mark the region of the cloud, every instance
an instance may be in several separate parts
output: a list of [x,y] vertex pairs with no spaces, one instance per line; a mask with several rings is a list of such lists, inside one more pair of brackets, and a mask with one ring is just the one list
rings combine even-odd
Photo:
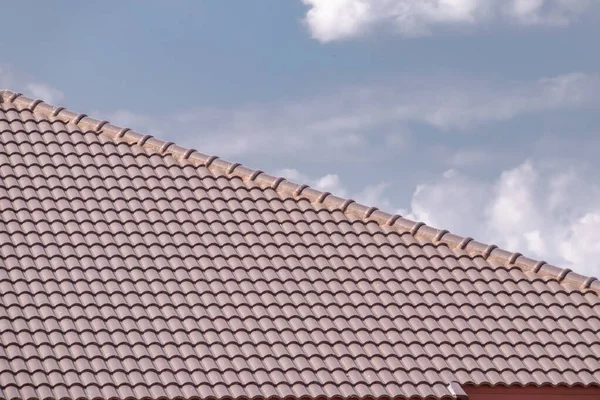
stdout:
[[586,275],[600,276],[600,231],[600,182],[598,175],[571,160],[548,162],[526,160],[517,166],[505,170],[493,179],[476,178],[455,169],[447,170],[437,179],[418,185],[413,194],[409,209],[402,209],[390,198],[391,186],[389,182],[381,182],[351,191],[336,173],[315,177],[309,176],[295,169],[284,169],[276,172],[276,176],[282,176],[297,183],[305,183],[318,190],[330,192],[341,197],[352,198],[360,203],[394,213],[463,235],[467,235],[487,243],[492,243],[511,251],[519,251],[530,257],[541,259]]
[[360,37],[376,29],[387,28],[407,37],[430,35],[435,30],[462,27],[471,27],[484,24],[501,22],[529,26],[537,25],[550,26],[562,26],[570,24],[574,19],[592,6],[593,0],[301,0],[304,4],[310,7],[304,21],[311,33],[312,37],[322,42],[327,42]]
[[446,91],[442,90],[439,101],[428,108],[422,103],[421,116],[423,121],[441,129],[463,128],[484,123],[509,120],[524,114],[530,114],[543,111],[569,108],[586,107],[596,103],[594,92],[600,88],[600,76],[578,73],[572,73],[549,78],[542,78],[532,83],[510,83],[498,88],[481,86],[463,87],[463,91],[458,90]]
[[564,164],[527,161],[513,168],[503,171],[497,178],[490,181],[475,178],[455,170],[448,171],[438,179],[418,186],[412,198],[409,218],[423,221],[433,226],[448,229],[459,234],[472,236],[484,242],[493,243],[512,251],[520,251],[527,255],[549,261],[584,274],[600,275],[600,201],[600,186],[598,176],[584,167],[576,164],[572,161]]
[[35,98],[44,99],[44,101],[50,104],[56,104],[64,98],[64,93],[46,84],[40,83],[29,83],[25,86],[28,96]]
[[404,149],[411,144],[411,132],[415,126],[426,125],[442,131],[464,131],[483,125],[501,121],[507,121],[521,116],[550,111],[598,107],[600,103],[596,95],[600,90],[600,77],[596,75],[573,73],[527,82],[476,82],[458,79],[409,79],[394,82],[341,88],[312,96],[291,101],[244,105],[233,108],[193,108],[166,115],[143,115],[124,110],[93,113],[114,123],[159,136],[164,136],[188,146],[200,148],[203,152],[228,157],[255,155],[292,155],[302,152],[306,155],[340,157],[346,154],[359,154],[377,141],[385,148]]
[[26,96],[41,99],[50,104],[55,104],[59,102],[64,98],[64,94],[60,91],[45,83],[39,82],[27,75],[17,72],[9,65],[0,63],[0,89],[21,90]]
[[[327,174],[320,177],[314,178],[308,176],[295,169],[281,169],[274,174],[277,176],[283,176],[288,180],[297,183],[302,183],[307,184],[313,188],[325,192],[329,192],[339,197],[346,198],[351,198],[359,203],[371,206],[375,206],[383,210],[393,210],[394,206],[386,191],[390,188],[390,183],[385,181],[368,185],[356,191],[349,190],[342,182],[338,174]],[[400,213],[405,210],[396,209],[394,213]]]
[[307,184],[315,189],[325,192],[329,192],[340,197],[346,197],[348,192],[346,188],[342,184],[338,174],[329,174],[313,179],[295,169],[283,169],[276,172],[275,176],[282,176],[291,182]]

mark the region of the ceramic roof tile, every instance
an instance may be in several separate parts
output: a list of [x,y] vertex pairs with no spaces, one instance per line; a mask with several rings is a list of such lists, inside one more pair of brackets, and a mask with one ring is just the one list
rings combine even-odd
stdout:
[[41,103],[10,92],[0,93],[0,399],[31,398],[196,398],[319,397],[452,398],[448,384],[600,385],[600,285],[591,279],[539,262],[298,185],[274,177]]

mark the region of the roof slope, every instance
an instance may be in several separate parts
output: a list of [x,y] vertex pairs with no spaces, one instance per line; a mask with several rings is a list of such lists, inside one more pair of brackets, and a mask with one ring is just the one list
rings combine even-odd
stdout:
[[600,283],[580,275],[370,208],[278,178],[77,114],[5,90],[0,96],[0,366],[0,399],[62,398],[207,398],[312,397],[443,398],[455,395],[449,383],[484,385],[600,385]]

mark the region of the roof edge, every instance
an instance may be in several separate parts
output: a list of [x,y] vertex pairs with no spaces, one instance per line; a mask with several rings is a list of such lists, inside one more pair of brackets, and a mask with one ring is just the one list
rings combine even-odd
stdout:
[[89,117],[85,114],[75,113],[64,108],[47,104],[41,100],[27,97],[20,93],[7,90],[0,90],[0,103],[8,102],[31,112],[58,119],[66,123],[72,123],[85,130],[90,130],[98,134],[103,134],[113,139],[134,143],[144,148],[171,155],[177,160],[205,166],[209,170],[230,176],[239,176],[242,180],[253,182],[264,187],[269,187],[279,192],[307,199],[312,203],[320,204],[330,209],[337,209],[346,214],[377,222],[381,226],[393,227],[403,232],[407,232],[416,237],[428,240],[436,244],[447,244],[450,248],[464,250],[469,254],[482,257],[486,260],[493,259],[502,263],[506,266],[513,265],[525,271],[532,271],[543,276],[554,278],[560,283],[574,287],[583,292],[592,291],[600,296],[600,282],[597,278],[584,276],[567,269],[560,268],[544,261],[528,258],[517,252],[510,252],[492,244],[481,243],[470,237],[464,237],[451,233],[444,229],[438,229],[425,224],[407,219],[397,214],[386,213],[375,207],[369,207],[358,203],[353,200],[335,196],[328,192],[322,192],[305,185],[291,182],[282,177],[277,177],[249,168],[238,163],[226,161],[216,156],[210,156],[199,152],[194,149],[181,147],[172,142],[165,141],[138,132]]

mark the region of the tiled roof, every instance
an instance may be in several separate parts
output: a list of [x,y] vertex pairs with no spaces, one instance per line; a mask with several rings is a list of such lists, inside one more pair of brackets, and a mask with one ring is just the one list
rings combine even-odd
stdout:
[[0,399],[160,399],[317,398],[455,398],[462,385],[600,385],[600,284],[593,279],[390,214],[169,143],[3,90],[0,109]]

